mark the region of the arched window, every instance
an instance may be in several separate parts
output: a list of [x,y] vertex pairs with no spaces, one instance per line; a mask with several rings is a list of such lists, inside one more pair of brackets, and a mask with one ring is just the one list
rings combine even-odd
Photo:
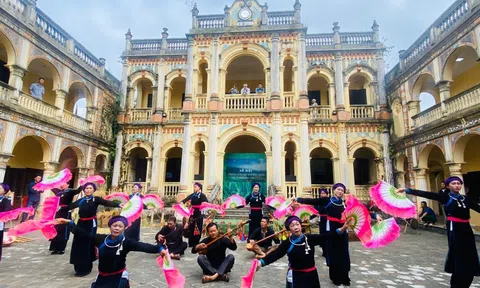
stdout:
[[310,105],[314,103],[318,105],[329,105],[328,84],[328,83],[327,79],[320,74],[314,74],[309,78],[308,85],[308,94]]
[[284,80],[284,92],[289,92],[294,91],[294,76],[293,65],[293,61],[289,59],[286,59],[283,64],[284,68],[283,74]]
[[229,65],[227,69],[226,82],[225,89],[226,89],[225,93],[230,94],[235,94],[231,93],[233,86],[237,88],[239,94],[242,88],[246,85],[250,90],[250,94],[254,94],[256,89],[261,85],[265,90],[265,75],[264,68],[261,62],[255,57],[246,55],[248,56],[241,56],[233,60]]

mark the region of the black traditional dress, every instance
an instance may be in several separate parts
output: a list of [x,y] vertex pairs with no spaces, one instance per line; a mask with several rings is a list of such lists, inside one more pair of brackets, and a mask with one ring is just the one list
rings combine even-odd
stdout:
[[[58,234],[51,240],[49,251],[64,252],[69,238],[69,230],[66,224],[58,224],[54,226]],[[75,195],[79,194],[82,190],[82,185],[77,189],[67,189],[63,190],[57,189],[52,189],[52,191],[56,196],[60,197],[59,206],[66,208],[71,204]],[[60,218],[71,219],[71,211],[64,209],[60,209],[55,213],[55,218]]]
[[67,225],[71,227],[72,233],[77,237],[81,237],[89,240],[94,246],[98,247],[99,262],[98,267],[99,273],[91,288],[129,288],[128,273],[126,270],[126,257],[129,252],[134,251],[149,253],[160,253],[165,248],[161,245],[157,246],[136,241],[123,235],[114,240],[112,240],[110,235],[98,234],[92,234],[76,225],[72,221]]
[[[107,207],[119,207],[120,204],[116,202],[106,200],[100,197],[94,196],[87,197],[84,197],[69,205],[67,209],[71,210],[75,208],[79,208],[79,218],[77,226],[93,235],[96,235],[97,226],[96,215],[98,206],[103,205]],[[92,269],[92,264],[96,259],[95,249],[91,238],[80,235],[75,235],[73,240],[70,258],[70,263],[74,265],[74,268],[78,276],[86,275],[90,273]]]
[[[12,210],[11,201],[11,200],[4,196],[0,196],[0,212],[6,212]],[[2,258],[2,250],[4,234],[5,224],[4,222],[0,222],[0,262]]]
[[203,217],[201,212],[199,208],[202,202],[209,202],[207,198],[201,191],[197,193],[193,193],[188,196],[182,201],[184,204],[189,201],[191,201],[191,206],[194,210],[192,215],[189,220],[189,226],[186,232],[187,236],[189,240],[189,247],[194,247],[200,242],[201,234],[203,227]]
[[[342,233],[344,234],[332,236],[332,238],[325,241],[327,266],[329,266],[329,275],[332,282],[336,285],[350,285],[349,270],[350,272],[350,261],[349,250],[348,233]],[[327,214],[326,231],[334,231],[344,225],[345,220],[342,220],[342,215],[345,209],[344,203],[342,199],[334,196],[332,197],[318,198],[314,199],[304,198],[298,198],[297,201],[299,203],[322,206],[325,207]]]
[[165,243],[168,249],[169,253],[183,255],[187,247],[187,243],[183,242],[183,234],[184,230],[182,225],[180,224],[176,224],[176,226],[172,229],[171,229],[166,225],[157,233],[155,239],[157,240],[159,235],[163,235],[165,238]]
[[[275,234],[274,230],[270,227],[267,227],[267,229],[264,234],[264,232],[261,227],[259,227],[253,231],[250,236],[249,240],[259,241],[265,238]],[[279,244],[280,240],[274,236],[258,244],[257,244],[264,252],[268,250],[272,245],[272,241],[274,241],[274,243]]]
[[[204,275],[213,275],[217,273],[221,276],[226,274],[230,272],[233,267],[235,258],[233,254],[226,255],[226,250],[227,248],[233,251],[237,249],[236,241],[231,242],[229,238],[223,237],[209,246],[207,251],[205,255],[201,255],[197,258],[197,262],[202,269]],[[214,240],[213,238],[207,237],[200,242],[206,244]],[[192,249],[192,254],[198,253],[197,252],[194,246]]]
[[[319,213],[319,233],[322,234],[326,232],[327,214],[327,212],[325,206],[317,206],[319,205],[315,206],[315,207]],[[322,240],[321,245],[320,245],[322,248],[322,256],[325,257],[326,257],[326,242]]]
[[[125,232],[124,233],[127,238],[132,239],[138,241],[140,240],[141,219],[141,217],[137,219],[125,230]],[[139,193],[136,194],[132,194],[129,196],[130,200],[133,196],[139,196],[141,199],[144,196]],[[144,205],[143,209],[144,209],[148,208]]]
[[260,260],[263,266],[273,263],[287,254],[289,262],[289,269],[287,273],[287,283],[286,287],[299,288],[320,288],[320,283],[314,257],[315,251],[314,246],[319,246],[324,239],[328,237],[333,237],[334,234],[339,234],[336,232],[326,232],[328,233],[315,235],[307,234],[302,234],[301,236],[297,237],[292,236],[282,242],[276,250],[269,254],[264,258]]
[[245,198],[246,202],[246,206],[250,204],[250,210],[249,219],[251,220],[249,223],[249,239],[251,235],[257,228],[261,227],[260,226],[260,223],[263,216],[263,205],[265,202],[265,198],[260,192],[256,193],[252,192],[252,193],[248,195]]
[[409,194],[437,201],[444,205],[447,218],[446,226],[447,228],[448,244],[449,248],[444,269],[448,273],[452,273],[451,282],[451,287],[469,287],[473,280],[474,276],[480,276],[480,266],[478,253],[476,247],[475,238],[469,221],[470,217],[470,209],[480,213],[480,206],[477,202],[467,196],[452,192],[448,193],[440,193],[428,192],[412,189],[405,190]]

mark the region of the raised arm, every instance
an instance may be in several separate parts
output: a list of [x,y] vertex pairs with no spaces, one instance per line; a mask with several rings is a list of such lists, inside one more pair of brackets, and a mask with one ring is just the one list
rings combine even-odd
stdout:
[[290,242],[289,240],[286,240],[281,243],[277,249],[270,253],[264,258],[260,260],[262,267],[270,264],[278,260],[286,255],[287,253]]
[[164,245],[154,245],[146,243],[140,242],[130,239],[128,239],[128,242],[127,251],[136,251],[141,252],[154,254],[156,253],[160,253],[165,249]]
[[437,193],[433,192],[430,192],[419,190],[408,188],[406,189],[405,190],[406,194],[414,195],[432,200],[438,201],[443,203],[442,194]]
[[106,207],[120,207],[121,203],[119,203],[112,201],[106,200],[100,197],[95,197],[95,200],[97,203]]
[[296,198],[296,202],[303,204],[313,205],[324,206],[328,205],[330,198],[329,197],[325,197],[323,198]]
[[184,203],[183,204],[187,203],[191,198],[191,197],[193,193],[189,195],[188,196],[180,202]]
[[[81,228],[76,225],[73,220],[69,220],[67,224],[71,232],[75,235],[76,235],[91,239],[95,242],[95,246],[99,246],[105,239],[107,235],[101,234],[95,234],[88,232]],[[62,223],[64,223],[69,219],[60,219],[57,221],[62,221]]]
[[470,208],[471,209],[479,213],[480,213],[480,207],[479,203],[470,197],[466,196],[468,197],[466,197]]

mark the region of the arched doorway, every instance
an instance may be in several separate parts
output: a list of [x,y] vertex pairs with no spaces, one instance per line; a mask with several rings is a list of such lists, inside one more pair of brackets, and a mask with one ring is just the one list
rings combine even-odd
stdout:
[[134,87],[133,96],[131,107],[134,109],[149,108],[153,108],[153,84],[151,80],[147,78],[141,78],[131,85]]
[[334,182],[333,164],[332,159],[333,155],[329,150],[323,147],[318,147],[311,151],[310,156],[310,168],[313,197],[320,197],[319,192],[320,188],[325,188],[330,189]]
[[207,89],[208,85],[208,75],[207,71],[208,67],[208,63],[204,62],[201,62],[199,65],[198,78],[198,85],[197,90],[199,94],[204,94],[208,93]]
[[70,86],[68,95],[65,100],[64,109],[65,110],[85,119],[87,118],[87,109],[91,104],[91,97],[90,93],[85,84],[79,82],[75,82]]
[[128,154],[129,158],[129,165],[128,182],[146,182],[147,174],[147,162],[148,152],[144,148],[140,147],[136,147],[131,150]]
[[66,147],[61,153],[59,159],[59,165],[57,170],[60,171],[64,169],[68,168],[72,174],[72,178],[70,181],[70,188],[74,188],[75,187],[78,180],[79,173],[78,172],[78,166],[79,158],[75,150],[71,147]]
[[225,89],[227,90],[224,92],[228,94],[232,87],[236,86],[239,93],[245,84],[250,88],[250,94],[254,94],[255,90],[260,83],[265,88],[265,73],[264,68],[260,60],[253,56],[245,55],[239,57],[235,59],[228,65],[226,77]]
[[292,141],[288,141],[285,145],[284,149],[285,153],[285,180],[288,182],[296,182],[297,180],[296,174],[297,170],[296,147],[295,143]]
[[349,99],[350,105],[354,106],[363,105],[373,105],[373,101],[369,85],[371,81],[367,75],[359,72],[350,76],[348,80],[349,84]]
[[[432,144],[428,144],[421,152],[419,155],[419,168],[427,170],[426,171],[425,175],[426,179],[424,181],[427,183],[419,183],[419,187],[425,186],[424,190],[438,192],[441,188],[440,183],[445,180],[446,176],[449,175],[448,167],[445,165],[446,161],[443,153],[441,149],[437,146]],[[430,201],[432,200],[421,199],[427,201],[428,205],[434,210],[437,215],[441,215],[441,211],[443,211],[441,204]]]
[[8,67],[6,66],[15,63],[15,53],[12,45],[8,38],[2,33],[0,33],[0,82],[2,82],[5,84],[9,84],[10,75],[10,71]]
[[182,161],[182,148],[176,147],[169,149],[166,154],[166,157],[165,182],[180,182],[180,178]]
[[355,185],[371,185],[377,182],[377,169],[375,161],[375,153],[369,148],[364,147],[357,149],[353,155],[354,159],[354,175]]
[[480,72],[480,63],[477,61],[478,57],[475,48],[468,46],[461,46],[454,51],[449,57],[445,65],[444,72],[444,80],[450,81],[450,98],[479,85],[480,83],[480,79],[478,76]]
[[168,102],[168,121],[179,121],[183,120],[182,114],[182,110],[183,102],[185,99],[186,79],[179,76],[172,80],[170,84]]
[[[310,106],[314,103],[318,105],[329,105],[328,85],[328,81],[323,75],[319,74],[314,74],[309,78],[308,83],[308,95]],[[312,101],[315,100],[315,102]]]
[[105,155],[101,154],[100,154],[96,156],[95,163],[95,175],[100,175],[104,177],[107,172],[107,159]]
[[195,145],[195,153],[194,160],[195,158],[194,167],[194,180],[200,180],[198,181],[204,180],[205,168],[205,146],[204,142],[200,141],[198,141]]
[[283,63],[283,76],[284,80],[283,85],[284,85],[283,90],[285,92],[289,92],[294,91],[293,86],[294,88],[294,78],[293,61],[290,59],[286,59]]
[[223,200],[234,194],[238,194],[243,197],[250,193],[251,193],[251,185],[257,181],[261,186],[261,194],[266,195],[267,188],[266,177],[266,149],[262,142],[256,137],[248,135],[243,135],[233,138],[228,144],[225,149],[223,179]]
[[54,90],[58,88],[60,83],[60,77],[58,72],[54,65],[48,61],[44,59],[40,58],[36,58],[31,61],[28,66],[27,72],[23,79],[23,92],[30,95],[30,87],[33,83],[37,83],[40,77],[44,79],[44,84],[43,84],[45,92],[41,100],[51,105],[55,105],[56,93]]
[[14,155],[8,160],[4,183],[9,183],[11,190],[15,192],[15,197],[14,201],[15,207],[20,207],[22,202],[23,197],[28,195],[28,184],[33,181],[35,176],[43,176],[44,163],[50,161],[50,148],[47,142],[42,138],[35,136],[26,136],[18,141],[15,145],[12,154]]

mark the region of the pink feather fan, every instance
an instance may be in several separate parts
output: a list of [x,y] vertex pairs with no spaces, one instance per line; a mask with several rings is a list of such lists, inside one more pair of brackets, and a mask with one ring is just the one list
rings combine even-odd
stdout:
[[26,213],[30,216],[34,214],[34,210],[33,207],[25,207],[16,209],[13,210],[4,212],[0,212],[0,222],[6,222],[17,219],[22,213]]
[[393,217],[388,219],[378,222],[372,227],[372,235],[369,241],[365,242],[364,246],[371,249],[383,247],[395,241],[400,235],[400,228]]
[[166,249],[166,255],[165,257],[159,256],[157,259],[157,265],[163,270],[167,284],[169,288],[183,288],[185,284],[185,277],[180,273],[178,269],[175,268],[169,252]]
[[85,178],[81,178],[79,181],[79,184],[82,186],[90,182],[95,183],[99,183],[97,184],[102,185],[105,183],[105,179],[102,176],[98,175],[93,175]]
[[252,264],[247,275],[243,276],[242,275],[242,279],[241,288],[252,288],[253,286],[253,282],[256,271],[257,266],[259,261],[256,259],[254,259]]

